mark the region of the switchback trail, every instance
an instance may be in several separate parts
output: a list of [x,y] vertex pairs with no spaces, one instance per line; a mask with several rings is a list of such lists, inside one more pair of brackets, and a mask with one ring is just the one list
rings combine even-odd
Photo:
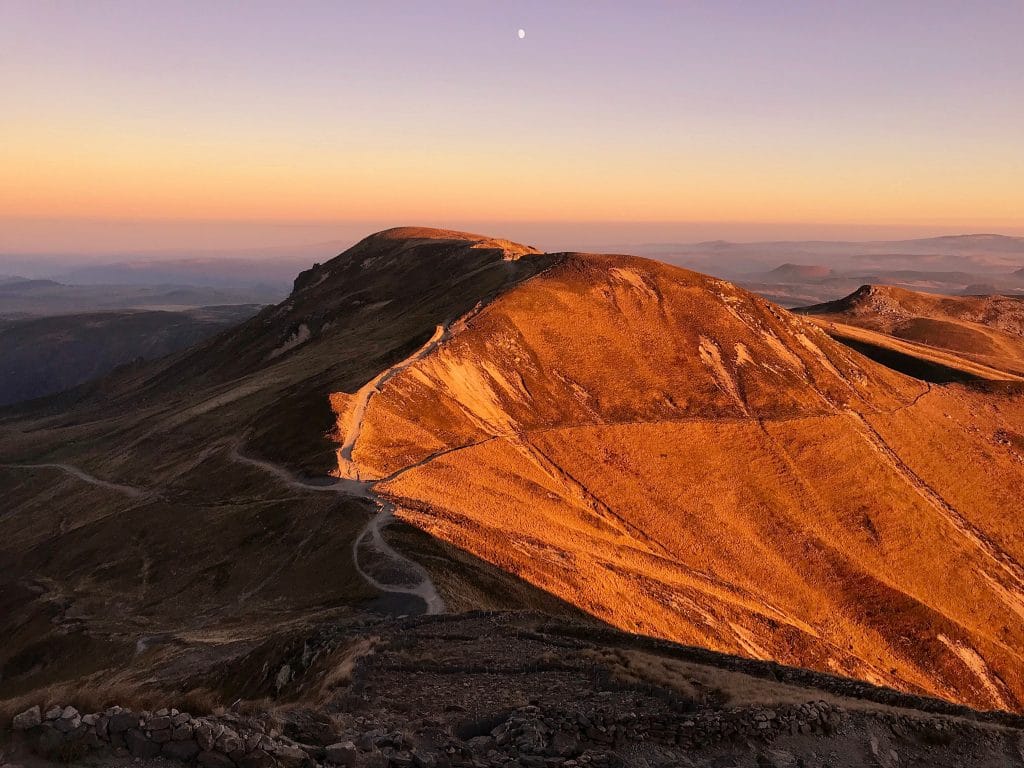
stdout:
[[330,483],[299,479],[283,467],[241,454],[237,442],[229,453],[232,460],[255,467],[271,474],[287,487],[307,491],[336,493],[370,500],[377,505],[379,511],[370,518],[353,541],[352,555],[355,568],[362,578],[375,588],[385,593],[417,596],[423,600],[428,614],[436,614],[445,612],[444,603],[425,569],[390,546],[383,537],[382,530],[394,520],[394,504],[378,496],[373,490],[373,482],[342,478],[332,478]]
[[338,470],[340,477],[320,481],[299,479],[285,468],[266,461],[246,456],[240,452],[241,440],[235,442],[230,453],[231,459],[269,472],[288,487],[307,491],[330,492],[368,499],[377,505],[379,511],[370,518],[353,541],[352,555],[355,568],[365,581],[375,588],[385,593],[416,596],[424,601],[427,614],[444,613],[445,605],[425,568],[398,552],[386,542],[382,532],[394,519],[395,505],[377,494],[374,489],[377,481],[360,480],[358,469],[352,461],[352,452],[360,435],[369,401],[391,377],[428,354],[448,337],[451,323],[437,326],[431,338],[410,356],[381,372],[353,395],[355,399],[346,411],[344,427],[344,442],[338,452]]

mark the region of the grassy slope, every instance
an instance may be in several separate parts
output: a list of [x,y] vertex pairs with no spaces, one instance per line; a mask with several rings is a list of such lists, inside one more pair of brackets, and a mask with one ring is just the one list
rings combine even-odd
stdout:
[[1006,513],[1024,478],[1018,451],[998,430],[1024,424],[1021,398],[935,387],[892,373],[827,338],[819,329],[720,281],[638,260],[575,257],[500,298],[437,351],[391,380],[371,404],[354,456],[368,473],[383,477],[412,466],[385,486],[409,521],[618,627],[741,654],[840,672],[910,690],[931,692],[984,707],[1019,707],[1024,691],[1020,657],[1024,547]]

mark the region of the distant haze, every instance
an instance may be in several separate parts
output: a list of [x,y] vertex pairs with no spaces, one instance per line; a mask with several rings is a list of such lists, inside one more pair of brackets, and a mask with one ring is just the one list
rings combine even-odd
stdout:
[[904,225],[743,222],[495,221],[453,219],[440,221],[405,220],[323,221],[100,220],[75,218],[49,219],[0,218],[0,274],[19,274],[32,277],[52,276],[61,270],[50,265],[56,261],[39,257],[59,256],[59,264],[103,262],[190,258],[256,257],[304,264],[332,257],[372,232],[400,225],[430,225],[501,236],[546,250],[636,251],[638,246],[712,241],[753,242],[821,240],[865,241],[896,240],[984,232],[1024,236],[1024,226],[1004,226],[991,222]]

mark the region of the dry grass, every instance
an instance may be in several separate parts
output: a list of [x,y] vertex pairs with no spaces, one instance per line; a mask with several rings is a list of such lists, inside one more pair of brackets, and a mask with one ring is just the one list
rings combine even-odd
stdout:
[[134,709],[150,709],[162,706],[169,706],[172,699],[177,701],[177,697],[164,693],[141,690],[135,686],[123,683],[106,683],[93,679],[85,679],[76,682],[55,684],[28,694],[0,701],[0,723],[8,724],[13,716],[37,704],[45,711],[51,707],[71,705],[83,713],[93,713],[102,711],[114,705],[118,705]]
[[[83,713],[97,713],[115,705],[137,710],[153,710],[162,707],[175,707],[194,715],[214,714],[232,702],[225,702],[223,695],[205,688],[195,688],[182,693],[149,689],[126,682],[106,682],[101,678],[92,677],[69,683],[56,684],[16,697],[0,700],[0,727],[6,726],[16,714],[38,704],[44,712],[52,707],[72,705]],[[263,702],[255,704],[254,711],[260,711]]]
[[839,336],[876,345],[986,379],[1019,379],[1024,373],[1024,303],[1020,297],[994,296],[943,296],[917,292],[890,286],[873,286],[863,288],[843,299],[802,309]]
[[1024,381],[1024,377],[1016,374],[1024,368],[1024,344],[1019,358],[1009,357],[999,358],[991,355],[967,354],[912,340],[895,338],[884,333],[841,323],[820,320],[822,327],[837,338],[869,344],[958,371],[976,378],[996,381],[1005,380]]
[[720,281],[635,261],[579,257],[499,298],[438,350],[392,378],[370,402],[354,458],[369,474],[400,473],[382,488],[399,506],[398,517],[620,628],[726,652],[851,676],[913,692],[927,692],[983,708],[1019,708],[1024,700],[1024,577],[1005,562],[1024,560],[1017,520],[1005,514],[1024,478],[1019,458],[992,437],[998,429],[1024,429],[1024,407],[1010,398],[927,386],[859,356],[806,321],[788,315]]
[[316,666],[322,670],[320,680],[311,696],[314,701],[327,701],[338,688],[348,686],[352,682],[353,674],[360,659],[374,654],[379,641],[378,637],[373,636],[360,639],[346,647],[337,649],[325,659],[317,662]]
[[804,704],[810,701],[823,701],[849,709],[869,711],[898,711],[891,707],[864,700],[846,698],[818,689],[795,686],[714,667],[671,659],[640,651],[619,649],[585,650],[582,655],[610,671],[615,681],[624,686],[653,686],[669,689],[688,699],[697,700],[707,705],[729,707],[766,707]]

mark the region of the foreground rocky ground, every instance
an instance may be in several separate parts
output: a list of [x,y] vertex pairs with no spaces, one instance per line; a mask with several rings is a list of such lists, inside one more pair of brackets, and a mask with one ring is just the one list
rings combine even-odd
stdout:
[[199,765],[209,768],[334,765],[351,766],[524,766],[537,768],[627,766],[1024,766],[1024,718],[1002,713],[980,713],[934,699],[910,696],[846,679],[728,656],[523,612],[367,620],[300,633],[226,665],[207,684],[214,690],[230,680],[245,697],[207,712],[185,712],[169,691],[165,706],[147,709],[125,702],[93,712],[80,711],[76,702],[42,701],[18,714],[4,736],[4,762],[32,766],[55,762],[95,765]]

